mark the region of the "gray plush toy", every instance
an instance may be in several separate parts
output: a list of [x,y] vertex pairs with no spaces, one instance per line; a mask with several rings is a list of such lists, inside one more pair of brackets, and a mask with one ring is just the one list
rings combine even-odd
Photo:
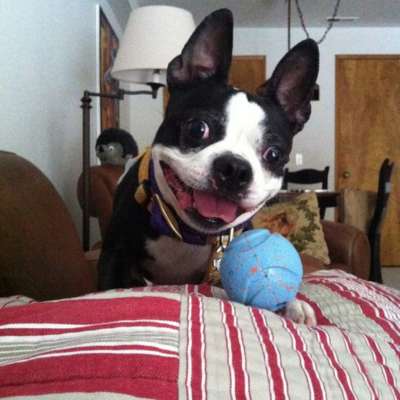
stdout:
[[129,158],[135,158],[138,154],[138,147],[134,139],[131,134],[124,130],[116,128],[109,128],[102,131],[96,142],[96,155],[100,160],[101,164],[124,165]]

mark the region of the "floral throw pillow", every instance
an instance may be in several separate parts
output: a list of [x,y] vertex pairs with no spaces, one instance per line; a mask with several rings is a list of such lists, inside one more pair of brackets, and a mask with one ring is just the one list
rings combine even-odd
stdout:
[[264,228],[282,235],[292,242],[292,243],[299,252],[318,258],[326,264],[330,263],[329,253],[321,224],[317,198],[315,193],[311,192],[307,192],[299,195],[290,201],[277,203],[264,207],[254,216],[252,221],[254,228]]

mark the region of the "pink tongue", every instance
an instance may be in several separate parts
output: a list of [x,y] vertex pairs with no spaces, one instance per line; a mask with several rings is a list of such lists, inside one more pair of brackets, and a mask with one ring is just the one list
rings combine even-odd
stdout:
[[238,206],[234,203],[228,200],[217,197],[209,193],[202,191],[193,190],[193,195],[196,208],[199,213],[203,216],[207,218],[219,218],[223,220],[228,223],[232,222],[236,218]]

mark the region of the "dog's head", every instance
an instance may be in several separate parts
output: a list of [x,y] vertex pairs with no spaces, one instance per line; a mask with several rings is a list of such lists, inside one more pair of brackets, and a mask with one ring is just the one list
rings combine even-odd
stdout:
[[319,58],[317,44],[311,40],[305,40],[289,51],[279,63],[269,80],[259,88],[255,96],[229,86],[227,82],[232,55],[233,21],[231,11],[223,9],[213,13],[203,20],[184,47],[181,54],[171,61],[168,67],[167,76],[170,98],[165,118],[158,131],[153,144],[153,159],[157,183],[165,201],[170,204],[185,223],[201,233],[215,234],[245,222],[269,199],[279,191],[282,182],[284,165],[288,162],[294,134],[301,130],[310,115],[310,98],[317,78]]

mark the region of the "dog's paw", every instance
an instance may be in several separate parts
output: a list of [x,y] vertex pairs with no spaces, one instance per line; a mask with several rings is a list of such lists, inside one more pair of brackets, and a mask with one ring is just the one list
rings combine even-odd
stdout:
[[316,318],[315,313],[311,306],[304,301],[296,299],[287,304],[284,312],[284,316],[299,324],[305,324],[309,327],[316,326]]

